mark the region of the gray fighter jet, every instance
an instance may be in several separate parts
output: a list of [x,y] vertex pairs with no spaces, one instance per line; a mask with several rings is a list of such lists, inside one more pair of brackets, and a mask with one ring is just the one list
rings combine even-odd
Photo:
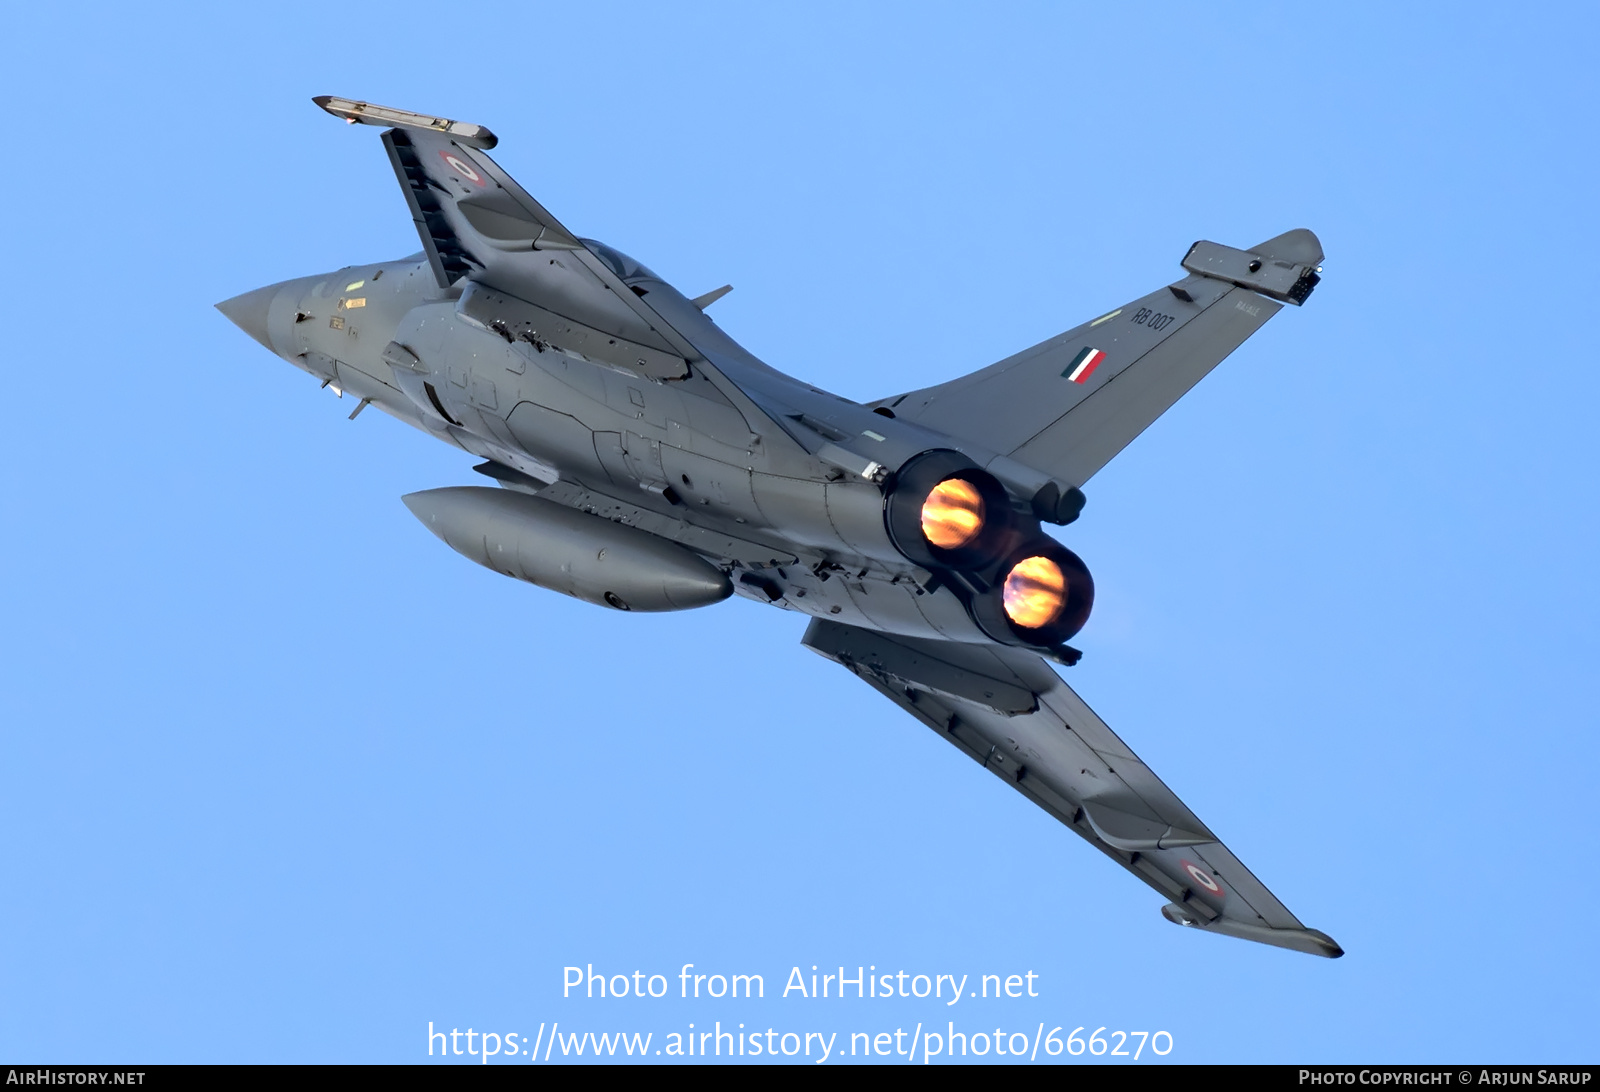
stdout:
[[1327,934],[1303,926],[1048,665],[1076,663],[1081,654],[1066,643],[1089,618],[1094,585],[1083,561],[1040,527],[1078,519],[1087,480],[1285,304],[1302,304],[1318,282],[1322,248],[1310,230],[1294,230],[1246,250],[1197,241],[1182,258],[1183,278],[1021,353],[953,381],[860,405],[775,371],[731,339],[705,313],[730,287],[689,298],[619,250],[573,234],[485,154],[497,141],[484,127],[324,96],[316,104],[351,123],[376,124],[424,247],[421,254],[260,287],[217,305],[228,318],[272,352],[357,401],[352,418],[369,404],[484,461],[473,468],[498,484],[430,489],[402,498],[429,530],[471,560],[512,577],[619,611],[667,611],[707,606],[734,594],[810,616],[802,643],[853,673],[1161,894],[1170,922],[1332,958],[1343,952]]

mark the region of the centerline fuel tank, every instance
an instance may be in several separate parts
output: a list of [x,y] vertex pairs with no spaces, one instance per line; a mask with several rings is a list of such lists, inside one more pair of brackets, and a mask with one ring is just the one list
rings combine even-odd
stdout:
[[656,612],[690,609],[719,602],[733,593],[728,575],[685,547],[647,532],[518,492],[486,487],[449,487],[413,493],[402,498],[407,507],[436,535],[462,555],[497,572],[599,605],[625,610]]

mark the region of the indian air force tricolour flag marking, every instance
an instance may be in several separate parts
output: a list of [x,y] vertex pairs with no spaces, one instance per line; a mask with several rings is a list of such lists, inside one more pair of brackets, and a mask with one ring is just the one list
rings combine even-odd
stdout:
[[1072,381],[1080,384],[1085,383],[1093,372],[1106,358],[1106,352],[1085,346],[1073,359],[1061,374]]

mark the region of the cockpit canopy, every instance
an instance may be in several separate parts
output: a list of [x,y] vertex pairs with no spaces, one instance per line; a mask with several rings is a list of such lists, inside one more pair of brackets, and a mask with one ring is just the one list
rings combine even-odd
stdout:
[[637,261],[612,247],[593,239],[580,240],[593,250],[616,276],[628,284],[645,279],[662,280],[657,274]]

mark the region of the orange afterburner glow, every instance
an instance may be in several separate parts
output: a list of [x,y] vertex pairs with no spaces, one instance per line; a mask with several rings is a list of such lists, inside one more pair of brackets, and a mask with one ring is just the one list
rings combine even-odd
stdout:
[[945,549],[957,549],[970,543],[982,530],[985,514],[984,502],[975,486],[960,478],[950,478],[941,482],[930,491],[921,511],[921,528],[926,539],[934,546]]
[[1006,577],[1003,593],[1004,610],[1013,623],[1024,628],[1039,628],[1054,622],[1066,605],[1066,581],[1062,570],[1054,561],[1042,556],[1031,556],[1017,563]]

